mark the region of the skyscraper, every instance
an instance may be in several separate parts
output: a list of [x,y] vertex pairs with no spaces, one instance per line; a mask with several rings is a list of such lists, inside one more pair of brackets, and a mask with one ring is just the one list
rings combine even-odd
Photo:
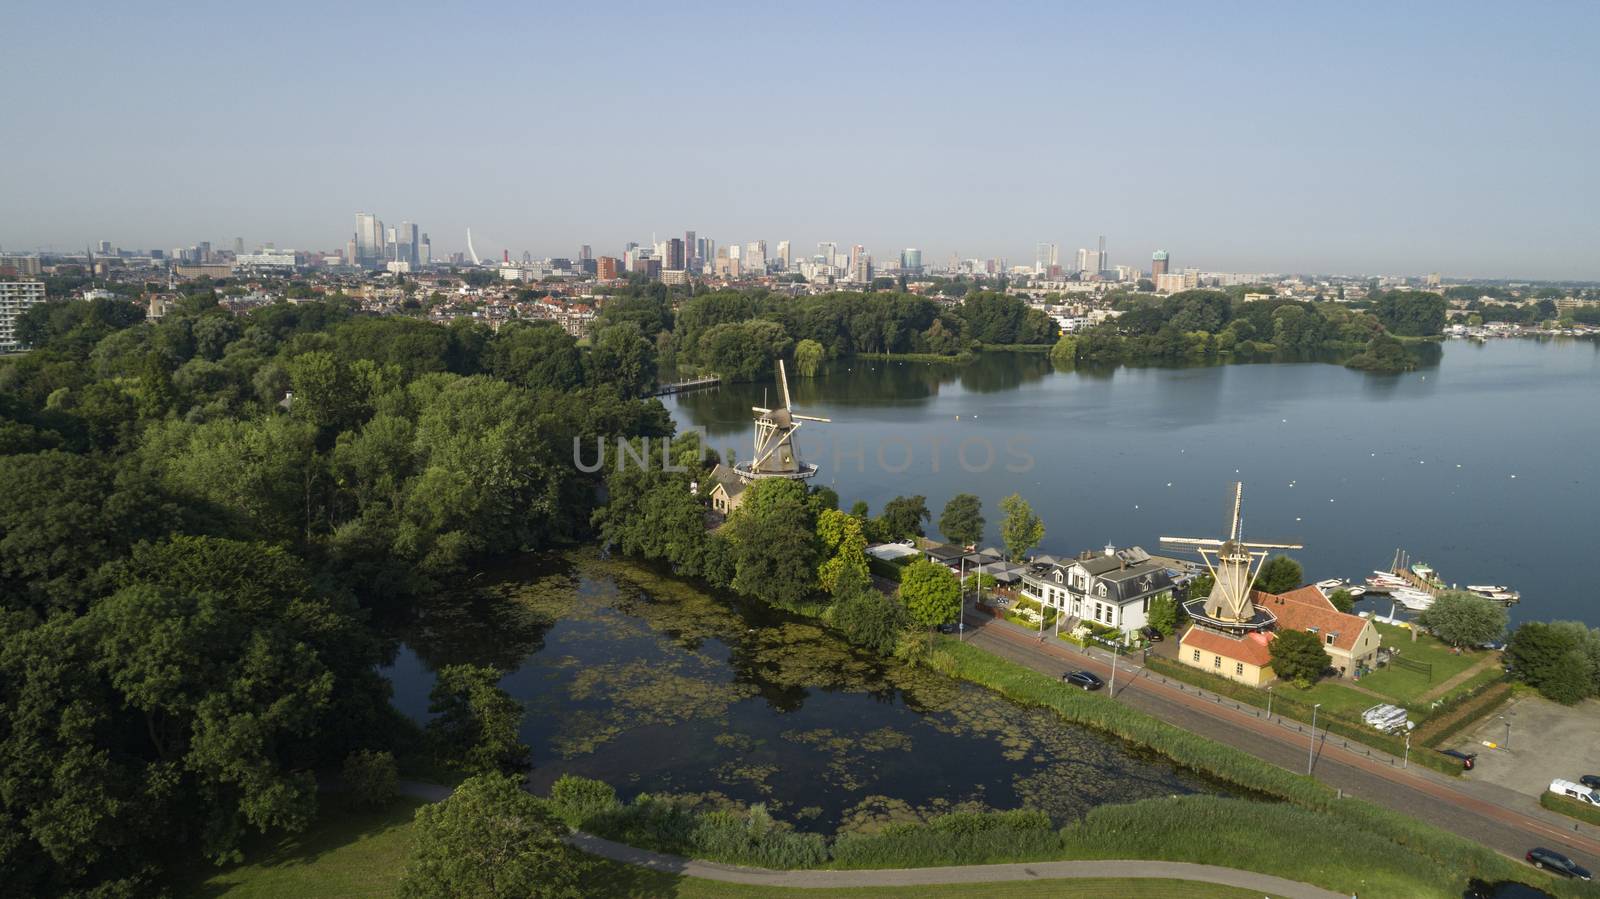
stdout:
[[418,254],[419,232],[418,226],[409,222],[403,222],[395,232],[395,247],[393,255],[393,260],[405,262],[413,266],[420,265],[420,259]]
[[1106,250],[1105,237],[1101,234],[1098,239],[1097,259],[1098,263],[1096,269],[1096,273],[1104,273],[1109,267]]
[[1051,267],[1059,264],[1058,246],[1053,243],[1040,243],[1036,245],[1035,274],[1043,274],[1048,272]]
[[784,240],[779,242],[777,249],[778,261],[778,266],[780,270],[787,271],[791,269],[792,262],[791,255],[791,245],[789,240]]
[[676,271],[685,269],[685,242],[679,238],[671,238],[667,243],[663,268]]
[[1168,251],[1159,249],[1152,253],[1151,278],[1154,280],[1165,274],[1169,274],[1169,256]]
[[354,265],[369,265],[379,257],[382,240],[379,222],[374,214],[358,212],[356,216],[355,240],[356,244],[356,257],[349,262]]
[[822,264],[833,267],[836,263],[837,246],[836,242],[820,242],[817,246],[819,260]]
[[851,280],[863,284],[871,283],[873,276],[871,258],[860,244],[853,248],[850,268]]
[[420,261],[422,265],[431,265],[432,261],[431,248],[431,241],[428,234],[422,233],[419,251]]
[[922,270],[922,261],[920,248],[906,248],[902,251],[900,268],[904,272],[912,274],[920,274]]
[[758,240],[747,243],[741,261],[745,274],[758,276],[766,273],[767,259],[767,245],[765,240]]
[[685,268],[693,270],[698,269],[700,260],[697,254],[697,244],[696,231],[686,229],[683,241]]
[[583,261],[589,260],[593,258],[592,245],[584,244],[580,246],[579,260]]

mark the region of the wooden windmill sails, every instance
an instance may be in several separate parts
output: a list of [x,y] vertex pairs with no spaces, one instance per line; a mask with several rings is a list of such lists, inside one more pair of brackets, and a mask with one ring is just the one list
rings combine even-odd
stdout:
[[1262,626],[1270,622],[1270,616],[1263,621],[1251,599],[1253,582],[1270,550],[1303,549],[1301,544],[1244,541],[1242,531],[1242,481],[1232,484],[1231,518],[1228,538],[1224,540],[1201,538],[1161,537],[1161,544],[1168,548],[1193,550],[1201,556],[1214,580],[1213,589],[1202,605],[1195,598],[1185,605],[1196,619],[1223,626],[1248,627]]
[[748,481],[764,478],[782,478],[801,479],[815,476],[817,465],[801,461],[792,441],[793,435],[805,422],[831,422],[828,418],[797,414],[792,410],[784,363],[781,359],[777,362],[781,405],[775,408],[751,407],[756,412],[752,461],[736,464],[735,469],[743,480]]

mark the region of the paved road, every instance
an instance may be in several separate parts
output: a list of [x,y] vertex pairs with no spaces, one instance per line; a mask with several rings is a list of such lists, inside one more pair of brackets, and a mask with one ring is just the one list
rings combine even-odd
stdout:
[[[1318,779],[1343,792],[1407,814],[1473,840],[1520,860],[1536,844],[1560,850],[1593,869],[1600,858],[1600,831],[1538,807],[1533,801],[1493,784],[1457,780],[1423,768],[1401,768],[1401,759],[1319,732],[1314,771]],[[1175,681],[1168,682],[1123,658],[1118,665],[1115,699],[1185,729],[1240,749],[1285,769],[1304,774],[1312,746],[1308,726],[1284,718],[1267,719],[1262,710],[1236,704]],[[1029,631],[969,610],[964,638],[981,648],[1054,677],[1069,668],[1086,668],[1110,680],[1110,654],[1084,651],[1048,636],[1042,643]]]
[[1346,899],[1345,895],[1295,881],[1236,869],[1184,863],[1135,860],[1070,861],[900,869],[783,871],[695,861],[648,851],[577,832],[568,842],[594,855],[656,870],[711,880],[772,888],[827,888],[908,886],[1058,879],[1107,878],[1147,878],[1189,880],[1233,886],[1292,899]]

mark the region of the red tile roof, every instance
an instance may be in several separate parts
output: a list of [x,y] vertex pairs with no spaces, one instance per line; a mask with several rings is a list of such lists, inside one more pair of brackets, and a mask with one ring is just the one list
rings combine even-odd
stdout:
[[1360,616],[1339,612],[1316,586],[1307,586],[1282,594],[1272,594],[1256,591],[1252,597],[1255,604],[1271,612],[1277,619],[1279,629],[1288,628],[1303,630],[1314,628],[1324,640],[1328,634],[1335,634],[1333,646],[1348,651],[1353,649],[1356,640],[1368,622]]
[[1271,659],[1268,650],[1270,635],[1256,632],[1239,638],[1192,626],[1181,639],[1182,646],[1186,648],[1199,649],[1231,660],[1240,661],[1260,667],[1270,667]]

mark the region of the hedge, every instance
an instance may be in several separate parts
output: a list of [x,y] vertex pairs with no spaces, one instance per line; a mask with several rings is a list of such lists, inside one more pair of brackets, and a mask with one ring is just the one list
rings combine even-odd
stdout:
[[1545,808],[1593,825],[1600,826],[1600,808],[1565,796],[1546,791],[1540,796],[1540,804]]

